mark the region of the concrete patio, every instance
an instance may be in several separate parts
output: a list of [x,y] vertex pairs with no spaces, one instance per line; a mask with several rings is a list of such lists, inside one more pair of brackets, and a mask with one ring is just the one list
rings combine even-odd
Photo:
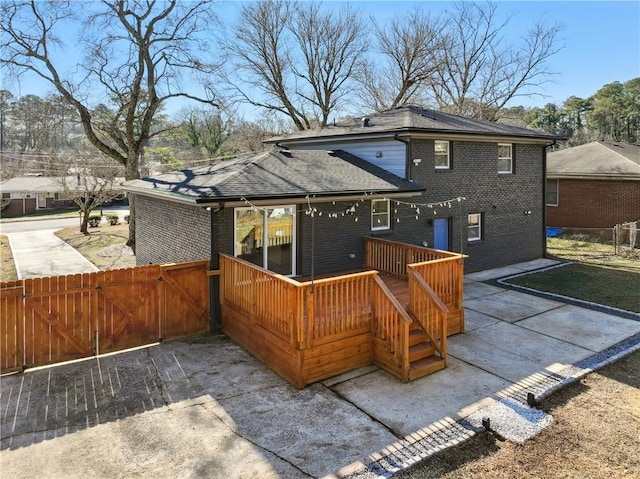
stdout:
[[[640,316],[630,319],[494,286],[483,281],[552,265],[548,259],[465,276],[466,333],[449,338],[449,360],[447,369],[407,384],[372,366],[297,390],[224,337],[200,337],[166,343],[119,354],[3,377],[0,390],[1,439],[0,470],[8,477],[149,477],[292,478],[358,476],[358,470],[368,465],[367,477],[375,477],[376,467],[389,471],[421,458],[416,448],[402,460],[398,451],[408,445],[421,446],[426,451],[448,446],[471,435],[480,415],[489,414],[504,399],[522,401],[521,393],[531,390],[538,393],[585,369],[585,357],[602,359],[640,346]],[[596,354],[625,340],[625,345],[610,353]]]

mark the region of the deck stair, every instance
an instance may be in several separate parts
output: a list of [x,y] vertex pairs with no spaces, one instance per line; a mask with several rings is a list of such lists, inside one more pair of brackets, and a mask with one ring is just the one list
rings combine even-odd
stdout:
[[445,368],[446,364],[446,360],[442,358],[437,354],[436,349],[426,334],[422,332],[416,324],[412,323],[409,329],[409,361],[410,365],[409,370],[409,380],[413,380],[430,374]]

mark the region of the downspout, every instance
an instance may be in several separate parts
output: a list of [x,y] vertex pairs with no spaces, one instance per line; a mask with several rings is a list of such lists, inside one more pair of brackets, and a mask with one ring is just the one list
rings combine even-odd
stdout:
[[[220,301],[220,275],[212,275],[210,278],[210,330],[212,334],[220,334],[222,331],[222,327]],[[217,271],[220,269],[219,253],[219,239],[217,235],[218,228],[215,227],[217,214],[224,209],[223,205],[215,209],[207,207],[210,212],[210,245],[211,249],[210,254],[210,270]]]
[[542,207],[542,234],[543,254],[543,258],[547,258],[547,243],[546,234],[547,214],[546,197],[547,187],[546,183],[547,179],[547,148],[556,144],[555,139],[553,142],[544,146],[543,151],[542,165],[543,175],[543,184]]
[[410,139],[405,140],[399,137],[396,133],[394,136],[394,140],[398,141],[406,145],[405,154],[405,179],[411,182],[411,173],[410,175],[411,170],[410,166],[411,162],[411,144]]

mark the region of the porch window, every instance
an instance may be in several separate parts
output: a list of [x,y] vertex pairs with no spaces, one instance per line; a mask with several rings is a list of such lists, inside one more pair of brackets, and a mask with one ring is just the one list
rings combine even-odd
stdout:
[[390,229],[390,203],[388,199],[383,199],[381,200],[371,200],[371,227],[372,231]]
[[11,193],[9,193],[3,192],[2,195],[2,199],[11,199]]
[[449,141],[441,141],[437,140],[434,142],[435,164],[435,169],[450,169],[450,160],[449,145]]
[[558,206],[558,179],[546,179],[546,206]]
[[498,145],[498,174],[509,174],[513,172],[513,167],[512,144],[500,143]]
[[295,206],[289,205],[285,206],[270,206],[266,208],[235,208],[234,245],[234,255],[240,258],[276,273],[286,275],[295,275]]
[[468,215],[468,241],[477,241],[482,239],[482,213],[473,213]]

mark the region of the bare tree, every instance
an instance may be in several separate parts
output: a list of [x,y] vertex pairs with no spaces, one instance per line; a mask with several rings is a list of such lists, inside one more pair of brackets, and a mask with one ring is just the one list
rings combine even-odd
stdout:
[[[126,179],[140,178],[139,165],[145,145],[158,132],[152,129],[154,118],[169,99],[182,98],[216,106],[211,90],[194,95],[184,90],[186,80],[199,74],[211,75],[219,65],[205,61],[210,52],[205,33],[214,19],[209,0],[182,2],[175,0],[150,1],[140,0],[101,0],[78,7],[77,3],[65,1],[8,0],[2,2],[0,29],[2,34],[0,60],[18,76],[28,71],[49,82],[65,100],[77,110],[86,136],[97,149],[126,168]],[[87,56],[84,62],[78,62],[76,75],[61,71],[56,61],[56,49],[61,49],[60,30],[71,26],[84,32],[82,42],[86,45]],[[109,118],[94,116],[90,102],[101,96],[114,112]],[[135,247],[135,208],[131,202],[131,219],[128,245]]]
[[91,214],[95,209],[101,206],[107,201],[119,196],[122,192],[117,189],[116,184],[120,179],[116,177],[116,169],[109,171],[102,167],[86,166],[76,169],[74,175],[60,177],[59,183],[64,197],[72,200],[79,207],[82,217],[80,228],[80,232],[89,235],[88,227]]
[[349,83],[357,66],[366,50],[366,44],[363,25],[355,13],[347,9],[325,12],[319,2],[292,3],[286,0],[266,0],[245,5],[242,9],[233,39],[225,45],[230,54],[232,70],[228,77],[228,82],[241,100],[271,112],[277,112],[288,116],[300,131],[316,125],[325,126],[343,98],[349,91]]
[[455,5],[447,28],[441,40],[441,48],[434,64],[436,68],[431,89],[439,108],[458,114],[493,120],[497,120],[499,111],[510,100],[517,96],[536,94],[535,89],[541,87],[548,79],[551,73],[546,60],[559,51],[556,40],[561,27],[555,25],[547,26],[540,22],[534,25],[521,39],[520,44],[506,45],[501,35],[510,18],[500,22],[496,15],[497,5],[492,3],[478,3],[462,2]]
[[424,94],[431,82],[440,61],[438,57],[442,47],[441,31],[446,28],[446,20],[440,16],[431,16],[416,7],[405,15],[396,17],[384,27],[372,20],[377,43],[377,49],[382,57],[382,63],[368,61],[358,73],[357,78],[363,88],[357,93],[363,105],[375,111],[382,111],[406,104],[424,102]]

